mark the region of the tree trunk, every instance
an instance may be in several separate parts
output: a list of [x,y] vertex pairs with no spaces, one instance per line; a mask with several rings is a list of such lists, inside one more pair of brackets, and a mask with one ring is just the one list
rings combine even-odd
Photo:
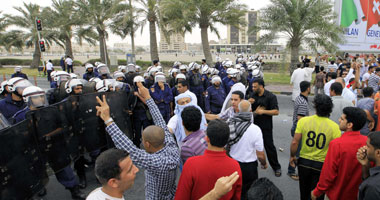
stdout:
[[210,67],[214,66],[212,65],[213,63],[212,56],[210,50],[209,42],[208,37],[208,27],[201,27],[201,38],[203,49],[204,55],[207,63]]
[[41,51],[40,53],[39,43],[37,39],[34,44],[35,48],[33,55],[33,59],[31,64],[31,68],[38,68],[39,64],[40,66]]
[[99,45],[101,58],[101,62],[106,64],[109,65],[109,58],[108,56],[106,43],[105,39],[105,35],[104,31],[103,31],[99,29],[97,29],[99,34]]
[[156,25],[155,21],[151,20],[149,21],[150,37],[150,46],[151,60],[159,60],[158,51],[156,35]]
[[68,55],[74,60],[72,48],[71,38],[67,37],[65,39],[65,55]]
[[299,46],[295,45],[290,44],[292,45],[290,45],[291,55],[291,60],[289,68],[290,76],[297,67],[296,65],[299,63]]
[[[131,34],[130,32],[131,42],[132,54],[135,54],[135,48],[134,33],[134,27],[132,22],[131,29]],[[130,12],[130,16],[132,20],[133,17],[133,13],[132,0],[129,0]]]

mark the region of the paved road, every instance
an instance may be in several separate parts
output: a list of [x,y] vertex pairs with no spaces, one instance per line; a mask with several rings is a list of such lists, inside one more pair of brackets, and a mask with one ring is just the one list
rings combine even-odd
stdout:
[[[280,110],[280,115],[275,117],[274,118],[274,139],[277,149],[281,148],[285,150],[282,151],[278,151],[279,160],[282,166],[282,171],[283,175],[279,178],[275,177],[273,171],[270,167],[266,170],[259,169],[259,177],[266,177],[273,181],[275,184],[283,193],[285,200],[295,200],[299,199],[299,195],[298,182],[291,179],[286,175],[289,156],[289,147],[291,140],[290,131],[292,118],[293,108],[290,96],[278,95],[278,99]],[[64,187],[57,182],[54,176],[50,176],[50,180],[47,186],[48,194],[43,199],[49,200],[58,199],[71,199],[69,191],[65,190]],[[144,173],[141,169],[137,175],[134,186],[125,193],[126,199],[137,200],[141,200],[145,199],[144,190]],[[92,169],[87,171],[88,183],[88,187],[84,191],[87,193],[91,192],[93,189],[101,186],[96,181],[93,170]]]

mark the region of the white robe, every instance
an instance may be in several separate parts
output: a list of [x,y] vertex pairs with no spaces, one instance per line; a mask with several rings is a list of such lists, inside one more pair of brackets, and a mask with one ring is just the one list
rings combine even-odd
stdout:
[[293,73],[291,77],[290,83],[293,84],[292,98],[293,102],[296,98],[296,97],[300,95],[300,83],[306,79],[307,77],[307,73],[304,69],[298,68]]

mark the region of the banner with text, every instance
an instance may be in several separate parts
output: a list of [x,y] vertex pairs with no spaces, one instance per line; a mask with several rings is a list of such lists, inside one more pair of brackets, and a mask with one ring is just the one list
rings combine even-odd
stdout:
[[380,52],[380,0],[336,0],[335,5],[339,15],[339,22],[340,26],[344,28],[344,32],[345,44],[339,45],[340,51],[370,52]]

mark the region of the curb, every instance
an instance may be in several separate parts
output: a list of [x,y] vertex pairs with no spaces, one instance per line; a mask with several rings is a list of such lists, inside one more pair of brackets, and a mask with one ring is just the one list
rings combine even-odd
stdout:
[[271,91],[272,93],[276,94],[285,95],[289,95],[287,96],[292,95],[292,92],[285,92],[275,91]]

